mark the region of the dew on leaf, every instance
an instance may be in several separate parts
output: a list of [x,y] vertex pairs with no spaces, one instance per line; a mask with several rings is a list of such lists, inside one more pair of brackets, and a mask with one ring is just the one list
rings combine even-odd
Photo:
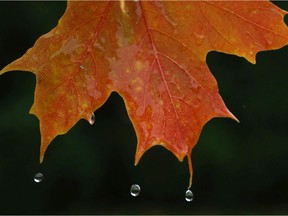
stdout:
[[131,195],[135,197],[139,195],[141,190],[140,186],[137,184],[133,184],[132,186],[131,184],[130,193]]
[[95,121],[95,117],[94,113],[92,113],[89,121],[90,125],[93,125]]
[[38,183],[42,182],[43,178],[44,177],[42,173],[36,173],[34,176],[34,182]]
[[193,193],[189,188],[185,193],[185,199],[187,202],[191,202],[192,201],[194,197]]

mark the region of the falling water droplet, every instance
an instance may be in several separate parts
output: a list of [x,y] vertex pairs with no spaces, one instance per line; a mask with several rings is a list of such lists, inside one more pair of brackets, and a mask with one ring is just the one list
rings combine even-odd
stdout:
[[42,182],[43,178],[44,177],[42,173],[36,173],[34,176],[34,180],[37,184],[38,183]]
[[130,189],[130,194],[135,197],[139,195],[141,190],[140,186],[137,184],[133,184]]
[[90,125],[93,125],[95,121],[95,117],[94,113],[92,113],[89,121]]
[[193,192],[189,189],[188,189],[185,194],[185,199],[187,202],[191,202],[192,201],[194,197]]

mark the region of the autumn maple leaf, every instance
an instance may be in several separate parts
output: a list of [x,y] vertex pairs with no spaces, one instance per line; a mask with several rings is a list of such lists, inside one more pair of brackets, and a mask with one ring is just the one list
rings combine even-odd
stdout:
[[192,171],[191,152],[198,140],[202,129],[206,122],[215,117],[227,117],[237,120],[226,107],[219,93],[216,81],[210,72],[206,63],[206,54],[213,50],[245,57],[248,61],[255,63],[256,52],[280,48],[288,44],[288,28],[282,20],[286,12],[269,2],[264,1],[182,1],[150,1],[126,2],[104,1],[68,2],[66,11],[55,29],[39,38],[31,49],[20,58],[5,67],[0,74],[13,70],[32,71],[36,76],[37,81],[35,93],[35,100],[30,112],[40,119],[41,141],[40,161],[42,161],[47,147],[56,136],[67,132],[82,118],[92,123],[94,116],[93,112],[103,105],[113,91],[117,92],[123,97],[128,113],[136,132],[138,141],[135,160],[136,165],[144,153],[154,145],[161,145],[171,151],[181,162],[186,155],[189,163],[190,176],[189,187],[192,183]]

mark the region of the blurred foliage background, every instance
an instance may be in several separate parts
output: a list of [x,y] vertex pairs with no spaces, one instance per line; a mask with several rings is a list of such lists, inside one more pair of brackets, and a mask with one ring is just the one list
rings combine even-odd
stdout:
[[[243,58],[214,52],[209,53],[207,60],[210,70],[217,79],[221,95],[232,113],[240,120],[240,124],[228,119],[213,119],[204,128],[199,141],[193,151],[194,176],[192,189],[196,198],[189,204],[183,199],[188,183],[188,167],[186,158],[182,164],[169,152],[162,147],[154,147],[145,154],[137,167],[133,165],[136,146],[136,135],[129,119],[122,98],[114,92],[104,106],[95,112],[96,122],[92,127],[84,120],[79,121],[75,127],[65,135],[57,137],[49,147],[43,164],[39,166],[39,152],[40,142],[39,123],[36,117],[28,114],[33,101],[35,82],[35,76],[31,73],[17,71],[4,74],[0,78],[0,214],[288,214],[288,101],[287,93],[288,69],[288,47],[275,51],[257,53],[257,65],[252,65]],[[24,54],[34,43],[38,37],[54,28],[65,10],[66,2],[47,1],[37,2],[6,2],[0,1],[0,68]],[[138,197],[132,197],[129,192],[132,183],[138,183],[143,189]],[[37,184],[33,180],[33,175],[41,171],[44,175],[43,182]],[[273,2],[284,9],[288,10],[288,1]]]

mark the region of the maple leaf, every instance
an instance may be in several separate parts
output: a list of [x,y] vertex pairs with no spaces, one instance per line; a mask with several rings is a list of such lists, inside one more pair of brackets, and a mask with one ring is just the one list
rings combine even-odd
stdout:
[[227,117],[237,120],[235,116],[227,109],[218,91],[217,83],[206,65],[207,52],[214,50],[244,57],[249,61],[255,63],[256,52],[280,48],[288,44],[288,28],[282,20],[286,12],[267,1],[250,2],[218,1],[150,1],[126,2],[122,1],[118,2],[112,1],[87,2],[68,1],[66,12],[52,31],[40,37],[28,52],[1,70],[0,74],[13,70],[32,71],[36,76],[35,100],[30,112],[40,119],[41,140],[40,161],[42,162],[47,147],[57,135],[64,134],[82,118],[92,123],[94,116],[93,112],[105,103],[111,92],[116,91],[123,97],[128,113],[136,132],[138,141],[135,159],[136,165],[144,153],[154,145],[161,145],[171,151],[181,161],[187,155],[190,174],[189,188],[192,183],[192,171],[191,152],[198,140],[202,129],[206,122],[215,117]]

